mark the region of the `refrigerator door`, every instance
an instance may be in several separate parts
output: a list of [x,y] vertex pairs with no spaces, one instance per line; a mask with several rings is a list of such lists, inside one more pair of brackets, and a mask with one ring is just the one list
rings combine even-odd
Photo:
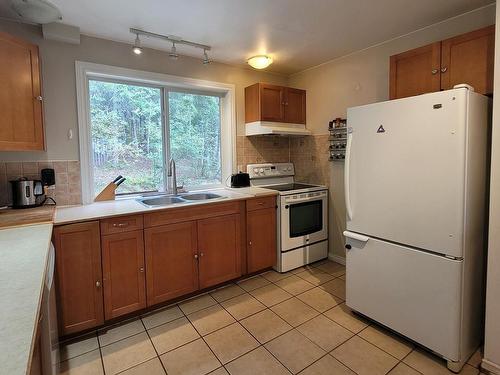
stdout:
[[456,257],[462,257],[465,165],[466,118],[468,89],[455,89],[446,91],[352,108],[348,109],[348,125],[352,130],[348,137],[348,146],[345,169],[345,181],[348,230]]
[[346,240],[351,247],[347,252],[346,273],[347,280],[346,302],[349,307],[432,350],[449,360],[456,361],[460,360],[460,326],[461,308],[462,260],[455,260],[375,239],[345,232]]

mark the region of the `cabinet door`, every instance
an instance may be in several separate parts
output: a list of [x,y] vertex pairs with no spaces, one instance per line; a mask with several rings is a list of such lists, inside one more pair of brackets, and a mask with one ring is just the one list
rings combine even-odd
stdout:
[[146,307],[144,254],[143,233],[142,229],[137,231],[127,232],[102,236],[102,258],[103,278],[105,319],[111,319]]
[[285,121],[289,123],[304,124],[306,123],[306,91],[297,89],[290,88],[286,88],[285,95],[285,102],[284,113]]
[[454,85],[465,83],[474,87],[475,91],[482,94],[493,94],[494,46],[495,29],[494,25],[449,39],[442,42],[441,87],[444,90],[451,89]]
[[54,227],[54,242],[56,253],[56,278],[57,282],[59,327],[61,334],[65,335],[101,325],[104,321],[102,281],[100,239],[99,224],[97,221]]
[[196,221],[191,221],[175,224],[166,225],[145,229],[146,280],[147,284],[147,302],[149,306],[198,290],[197,234],[197,228]]
[[247,212],[247,265],[249,273],[257,271],[274,266],[276,263],[277,252],[276,235],[277,231],[276,222],[276,207],[257,210]]
[[32,44],[4,33],[0,33],[0,81],[2,85],[0,92],[0,107],[1,111],[0,122],[0,150],[44,150],[44,141],[43,124],[38,47]]
[[423,94],[440,90],[440,59],[441,43],[437,42],[429,45],[412,50],[396,55],[391,56],[390,61],[390,99],[394,99]]
[[261,115],[261,121],[284,121],[284,88],[280,86],[277,86],[265,84],[261,84],[260,87]]
[[199,261],[199,274],[200,288],[206,288],[241,276],[241,245],[240,214],[235,214],[206,219],[198,221]]

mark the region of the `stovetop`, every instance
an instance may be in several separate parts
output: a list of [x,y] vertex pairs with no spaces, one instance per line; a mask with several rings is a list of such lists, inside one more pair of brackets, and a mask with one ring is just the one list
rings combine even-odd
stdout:
[[281,192],[285,192],[289,191],[307,189],[319,187],[317,185],[313,185],[300,183],[287,183],[289,184],[272,185],[266,186],[262,186],[269,189],[276,190]]

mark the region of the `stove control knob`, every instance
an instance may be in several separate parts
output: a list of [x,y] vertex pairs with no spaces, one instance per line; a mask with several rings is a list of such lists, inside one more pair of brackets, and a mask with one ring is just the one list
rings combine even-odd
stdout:
[[264,173],[264,169],[262,168],[260,168],[259,171],[259,173]]
[[253,171],[255,174],[258,174],[259,171],[258,168],[254,168]]
[[293,169],[291,167],[287,167],[287,171],[291,171]]

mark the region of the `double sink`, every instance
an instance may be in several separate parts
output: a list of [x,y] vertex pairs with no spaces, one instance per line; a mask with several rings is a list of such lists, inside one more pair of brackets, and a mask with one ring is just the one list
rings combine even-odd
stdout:
[[162,196],[145,197],[139,198],[136,200],[147,207],[151,207],[164,206],[181,203],[191,203],[209,200],[216,199],[225,198],[222,196],[214,193],[204,192],[199,193],[188,193],[177,195],[160,195]]

